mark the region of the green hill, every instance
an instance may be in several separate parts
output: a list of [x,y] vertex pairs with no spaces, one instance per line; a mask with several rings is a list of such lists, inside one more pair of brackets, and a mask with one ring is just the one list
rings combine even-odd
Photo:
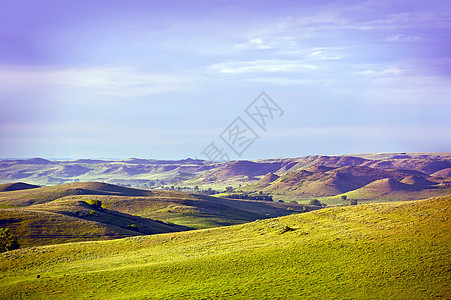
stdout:
[[124,196],[86,195],[68,196],[60,199],[63,200],[99,200],[109,209],[146,218],[156,219],[197,229],[239,224],[272,217],[284,216],[297,212],[316,209],[312,207],[291,203],[279,203],[267,201],[237,200],[191,194],[183,192],[161,191],[155,191],[152,197],[128,197]]
[[79,241],[98,240],[118,238],[139,235],[139,233],[122,228],[106,224],[50,212],[19,209],[0,209],[0,227],[10,228],[13,234],[19,237],[19,242],[22,247],[26,247]]
[[0,227],[10,228],[13,234],[19,237],[20,244],[24,247],[54,244],[66,242],[95,240],[110,239],[131,236],[153,234],[188,230],[191,228],[140,217],[94,206],[84,201],[57,200],[47,203],[20,208],[0,209]]
[[[259,219],[288,215],[294,212],[301,212],[311,209],[298,204],[294,204],[259,201],[232,200],[174,191],[156,191],[127,188],[98,182],[66,184],[55,186],[5,192],[0,193],[0,204],[4,208],[0,210],[0,227],[9,227],[12,233],[20,237],[20,241],[23,246],[33,246],[75,241],[107,239],[146,234],[164,233],[191,229],[208,228],[227,225],[241,224]],[[90,205],[96,201],[101,204],[101,208]],[[90,229],[84,232],[85,227]]]
[[0,192],[13,191],[20,190],[31,189],[40,187],[41,186],[33,185],[21,182],[14,182],[16,183],[12,183],[0,184]]
[[46,299],[86,298],[137,299],[295,299],[449,299],[451,295],[451,255],[451,196],[416,201],[329,208],[317,211],[221,228],[128,238],[111,241],[73,243],[16,250],[0,254],[0,294],[5,299],[33,298]]
[[74,195],[105,195],[128,196],[149,196],[153,195],[153,192],[149,190],[144,190],[124,187],[100,182],[82,182],[78,183],[63,184],[55,186],[49,186],[37,188],[5,192],[0,193],[0,206],[18,207],[49,202],[65,196]]

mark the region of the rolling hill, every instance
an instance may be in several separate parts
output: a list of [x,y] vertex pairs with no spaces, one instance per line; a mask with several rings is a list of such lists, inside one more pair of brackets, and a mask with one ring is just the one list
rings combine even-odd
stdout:
[[12,183],[0,184],[0,192],[12,191],[28,189],[36,188],[41,187],[37,185],[33,185],[21,182],[14,182],[16,183]]
[[447,299],[451,297],[451,258],[449,252],[451,245],[451,196],[425,200],[329,208],[316,211],[221,228],[134,237],[116,240],[64,244],[15,250],[0,254],[0,295],[6,299],[33,298],[57,299],[74,298],[191,299],[215,298],[230,299],[395,299]]
[[162,233],[202,228],[206,228],[250,222],[259,219],[288,215],[292,213],[317,209],[317,207],[300,205],[295,203],[281,203],[261,201],[232,200],[174,191],[157,191],[134,189],[97,182],[83,182],[21,190],[0,192],[0,226],[10,228],[13,233],[19,236],[23,246],[41,245],[62,242],[116,238],[137,235]]
[[447,195],[451,193],[451,187],[445,184],[443,179],[428,175],[416,170],[392,169],[380,169],[364,166],[354,166],[350,165],[336,168],[315,165],[306,169],[287,173],[280,176],[268,174],[256,183],[245,186],[241,189],[248,192],[255,192],[260,191],[274,195],[276,199],[308,199],[319,198],[325,203],[334,205],[344,203],[336,200],[345,195],[351,196],[360,201],[371,200],[387,201],[423,199],[433,196]]
[[[451,153],[376,153],[372,154],[338,155],[334,156],[315,155],[293,158],[283,158],[246,161],[215,162],[190,159],[174,161],[130,158],[122,161],[85,159],[70,161],[51,161],[38,158],[25,160],[0,161],[0,183],[23,181],[31,184],[52,185],[75,182],[97,181],[136,188],[153,189],[183,188],[192,192],[196,189],[213,189],[221,192],[230,186],[237,190],[269,193],[275,200],[301,200],[305,202],[312,198],[331,197],[362,188],[366,185],[381,179],[390,178],[410,185],[416,189],[422,189],[421,197],[426,197],[448,194],[450,190],[445,183],[450,181]],[[389,195],[383,199],[396,198],[396,195]],[[268,174],[273,174],[270,180],[264,177]],[[83,194],[83,191],[71,191],[75,194]],[[406,178],[412,175],[416,178]],[[425,185],[426,180],[431,183]]]

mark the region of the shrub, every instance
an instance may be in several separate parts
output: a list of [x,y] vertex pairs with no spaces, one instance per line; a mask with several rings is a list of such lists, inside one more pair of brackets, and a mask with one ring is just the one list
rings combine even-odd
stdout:
[[100,200],[86,200],[88,201],[84,201],[91,206],[96,209],[100,209],[102,208],[102,204]]
[[9,228],[0,228],[0,252],[3,252],[11,250],[18,249],[20,246],[17,237],[13,236],[11,233]]
[[128,229],[136,231],[138,231],[138,226],[135,224],[130,224],[126,226],[127,228]]
[[310,201],[309,204],[310,205],[319,206],[323,206],[323,202],[322,204],[318,199],[314,199]]
[[356,199],[351,199],[350,201],[350,205],[357,205],[358,204],[358,200]]

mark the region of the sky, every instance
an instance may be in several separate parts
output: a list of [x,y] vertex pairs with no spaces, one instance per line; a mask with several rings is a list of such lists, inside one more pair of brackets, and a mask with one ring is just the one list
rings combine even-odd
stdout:
[[131,158],[178,159],[191,158],[221,160],[252,159],[382,152],[451,152],[451,0],[290,1],[226,1],[183,1],[105,0],[49,1],[1,0],[0,21],[0,158]]

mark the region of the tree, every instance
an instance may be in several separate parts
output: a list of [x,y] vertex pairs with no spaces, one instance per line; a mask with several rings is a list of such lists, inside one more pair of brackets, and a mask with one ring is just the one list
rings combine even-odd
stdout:
[[322,206],[323,205],[318,199],[314,199],[310,201],[309,204],[310,205],[318,206]]
[[358,204],[358,200],[356,199],[351,199],[350,201],[350,205],[357,205]]
[[0,228],[0,252],[3,252],[11,250],[18,249],[20,246],[17,237],[13,236],[10,232],[10,228]]
[[233,188],[232,186],[227,186],[226,189],[227,194],[228,193],[232,193],[234,189]]
[[341,195],[341,199],[345,201],[347,200],[347,195],[343,195],[342,197]]

